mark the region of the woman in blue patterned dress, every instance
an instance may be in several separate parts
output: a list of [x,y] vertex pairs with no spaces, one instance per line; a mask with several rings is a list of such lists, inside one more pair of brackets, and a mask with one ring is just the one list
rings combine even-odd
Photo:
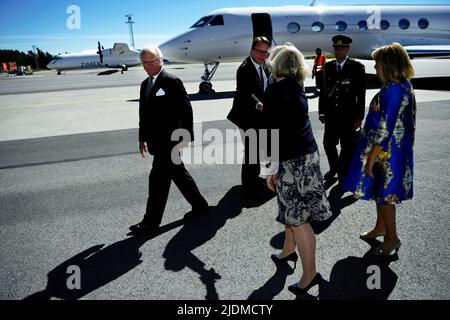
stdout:
[[303,274],[300,280],[288,287],[292,293],[306,293],[311,287],[320,283],[322,279],[320,274],[316,272],[316,261],[315,257],[316,241],[315,235],[310,225],[312,220],[325,220],[331,216],[320,169],[318,148],[314,138],[308,114],[308,105],[304,90],[301,84],[308,72],[304,58],[300,51],[293,46],[289,44],[281,49],[275,48],[269,58],[271,71],[276,78],[276,82],[270,85],[265,92],[263,115],[265,126],[272,133],[279,132],[278,148],[279,152],[278,162],[271,162],[261,166],[261,176],[264,176],[270,189],[277,193],[278,207],[278,215],[276,220],[285,226],[285,236],[283,248],[280,253],[271,255],[272,260],[277,264],[289,261],[297,262],[298,256],[296,252],[296,246],[300,255],[303,270]]
[[379,236],[384,236],[384,241],[375,251],[375,255],[389,255],[393,250],[397,252],[401,244],[401,239],[397,236],[396,225],[396,205],[413,197],[413,150],[415,131],[416,104],[412,87],[409,81],[415,74],[407,53],[399,43],[394,43],[375,50],[372,55],[375,61],[376,73],[383,85],[380,91],[372,100],[363,131],[361,140],[350,165],[349,170],[343,185],[344,189],[353,192],[355,197],[366,200],[374,199],[376,203],[377,219],[375,227],[371,230],[360,235],[361,239],[366,240],[373,239]]

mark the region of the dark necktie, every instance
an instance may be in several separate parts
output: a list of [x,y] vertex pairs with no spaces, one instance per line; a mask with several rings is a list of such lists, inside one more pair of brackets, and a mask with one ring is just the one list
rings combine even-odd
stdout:
[[153,76],[151,76],[148,81],[146,95],[147,99],[149,98],[150,94],[151,91],[154,83],[153,84],[154,79]]
[[337,72],[339,73],[341,70],[341,66],[339,63],[337,66]]
[[260,65],[259,70],[259,74],[261,85],[264,91],[265,86],[264,85],[264,82],[265,84],[263,73],[263,69],[262,65]]

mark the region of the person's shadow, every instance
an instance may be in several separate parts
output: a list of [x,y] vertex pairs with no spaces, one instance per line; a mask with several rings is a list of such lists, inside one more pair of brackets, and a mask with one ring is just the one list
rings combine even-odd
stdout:
[[[286,284],[286,280],[289,275],[293,274],[295,270],[292,267],[292,261],[290,264],[286,263],[281,263],[276,266],[276,270],[272,277],[267,280],[260,288],[254,290],[249,296],[246,300],[271,300],[285,289]],[[284,231],[272,237],[270,244],[277,249],[281,249],[283,245],[284,237]],[[269,256],[266,258],[271,261],[267,263],[273,263]],[[299,260],[297,263],[298,264],[302,263]]]
[[[219,299],[214,284],[221,277],[211,268],[207,270],[204,263],[190,252],[213,238],[219,229],[225,225],[227,219],[237,217],[244,207],[255,207],[263,203],[246,200],[243,195],[241,186],[232,187],[215,207],[210,207],[209,212],[199,217],[187,218],[176,221],[163,226],[155,233],[134,235],[105,247],[104,244],[95,245],[73,256],[50,271],[47,276],[47,285],[45,289],[32,294],[24,299],[34,299],[45,300],[53,298],[70,300],[79,299],[125,274],[142,263],[140,247],[150,240],[165,232],[179,227],[184,224],[183,228],[169,241],[163,254],[166,270],[179,271],[186,267],[198,273],[201,281],[206,285],[206,299]],[[80,287],[71,289],[70,281],[76,276],[73,266],[79,271]]]
[[163,254],[165,260],[165,269],[177,272],[181,271],[186,267],[197,273],[201,282],[206,286],[206,300],[215,300],[220,298],[215,287],[215,282],[221,277],[212,266],[206,266],[205,262],[198,258],[192,251],[206,243],[213,238],[220,229],[224,226],[228,219],[232,219],[238,216],[244,207],[253,207],[261,204],[246,199],[243,194],[242,186],[238,185],[231,188],[219,202],[216,206],[209,208],[208,213],[190,218],[186,218],[182,229],[169,241]]
[[[166,226],[164,230],[160,230],[157,234],[140,235],[123,239],[104,248],[104,244],[95,245],[72,257],[56,267],[48,273],[48,280],[46,288],[25,298],[26,299],[37,299],[41,300],[55,298],[70,300],[79,299],[125,274],[137,266],[142,263],[140,248],[147,241],[166,230],[178,227],[183,221],[178,221]],[[78,267],[80,284],[79,288],[69,289],[72,276],[77,276],[72,266]],[[75,279],[73,283],[77,283]]]
[[329,282],[324,281],[320,289],[320,300],[387,300],[389,296],[395,287],[398,277],[389,266],[390,263],[399,259],[397,254],[386,256],[378,256],[374,255],[373,251],[381,242],[376,240],[372,240],[367,243],[371,244],[371,248],[362,258],[350,256],[335,263],[331,271]]
[[351,195],[342,198],[345,192],[339,185],[335,185],[330,191],[328,198],[329,203],[332,216],[326,220],[322,221],[312,221],[311,226],[316,234],[319,234],[326,230],[341,213],[342,209],[354,203],[358,200]]

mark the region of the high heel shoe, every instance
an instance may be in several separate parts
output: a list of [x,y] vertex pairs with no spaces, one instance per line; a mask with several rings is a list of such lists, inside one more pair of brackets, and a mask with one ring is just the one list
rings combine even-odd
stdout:
[[283,258],[279,258],[278,255],[280,255],[275,253],[271,255],[271,258],[277,265],[282,263],[286,263],[289,261],[295,262],[294,263],[294,269],[296,268],[296,264],[298,260],[298,256],[296,252],[294,250],[294,252]]
[[391,252],[395,250],[396,254],[398,252],[401,245],[402,244],[401,239],[398,239],[398,241],[394,243],[389,247],[387,247],[387,248],[383,246],[384,243],[379,246],[375,249],[374,254],[378,256],[388,256],[392,253]]
[[371,232],[364,232],[359,235],[359,238],[365,241],[375,240],[376,238],[380,236],[384,236],[386,234],[382,233],[378,233],[373,236],[369,236],[369,233]]
[[306,294],[313,286],[318,285],[320,286],[323,280],[322,275],[321,277],[320,273],[317,273],[313,280],[305,287],[304,288],[300,288],[297,282],[289,286],[288,289],[291,292],[295,294]]

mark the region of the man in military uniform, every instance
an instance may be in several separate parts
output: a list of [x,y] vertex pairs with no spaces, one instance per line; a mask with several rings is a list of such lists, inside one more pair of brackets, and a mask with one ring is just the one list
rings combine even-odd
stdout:
[[[328,159],[330,170],[324,176],[326,180],[331,180],[337,173],[340,183],[341,183],[345,177],[346,172],[352,156],[357,138],[356,130],[362,126],[365,110],[365,95],[366,91],[365,70],[364,65],[347,56],[353,39],[342,35],[337,35],[332,38],[334,50],[335,60],[326,63],[323,73],[324,79],[324,89],[321,91],[319,99],[319,120],[325,124],[324,137],[324,148]],[[339,142],[341,151],[339,155],[336,147]]]

